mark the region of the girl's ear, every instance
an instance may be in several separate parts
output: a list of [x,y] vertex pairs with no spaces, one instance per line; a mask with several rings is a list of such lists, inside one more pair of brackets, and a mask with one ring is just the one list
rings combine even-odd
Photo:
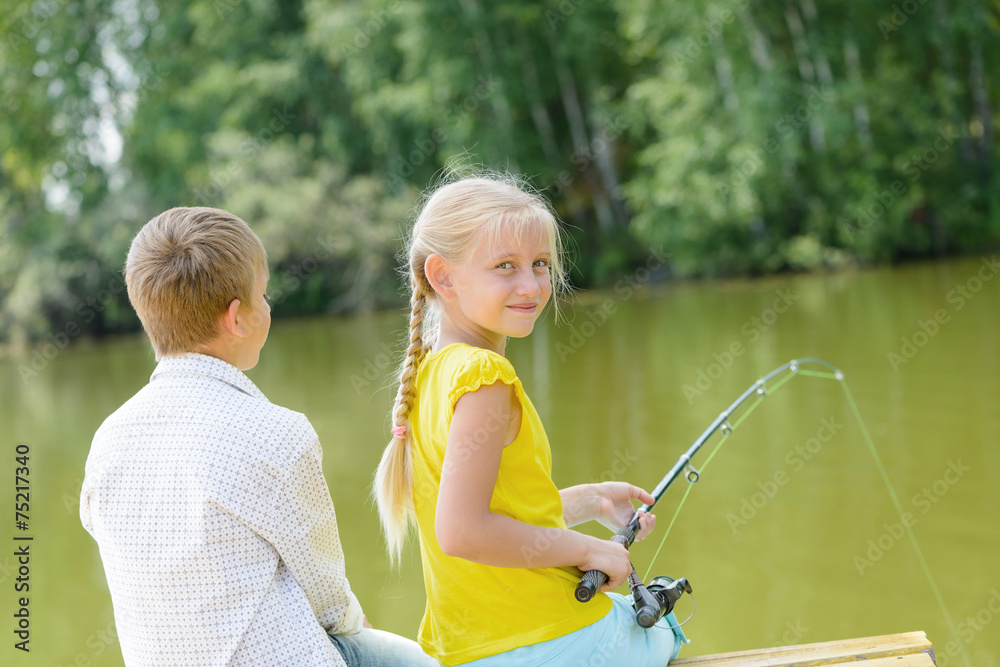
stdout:
[[444,258],[436,254],[432,254],[427,257],[424,266],[424,271],[428,281],[436,293],[443,298],[449,300],[455,297],[455,292],[451,274],[452,268]]

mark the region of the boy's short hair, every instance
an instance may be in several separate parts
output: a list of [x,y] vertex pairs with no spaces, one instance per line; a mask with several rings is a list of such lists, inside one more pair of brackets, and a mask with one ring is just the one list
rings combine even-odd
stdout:
[[165,211],[146,223],[133,240],[128,255],[124,273],[129,298],[151,342],[157,359],[197,351],[199,346],[214,339],[218,333],[218,319],[234,298],[252,309],[255,302],[253,297],[258,271],[268,272],[266,253],[260,240],[243,220],[223,210],[205,207],[178,207]]

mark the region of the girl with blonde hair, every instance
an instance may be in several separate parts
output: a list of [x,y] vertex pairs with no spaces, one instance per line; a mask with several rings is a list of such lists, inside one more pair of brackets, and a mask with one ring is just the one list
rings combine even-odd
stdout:
[[[685,640],[671,614],[648,631],[637,626],[629,598],[601,592],[585,605],[573,598],[581,570],[599,569],[610,576],[602,592],[617,588],[631,571],[627,549],[618,544],[582,534],[567,527],[594,519],[616,531],[634,515],[632,501],[653,502],[647,491],[623,482],[584,484],[560,490],[552,483],[550,449],[544,428],[511,363],[504,356],[507,338],[527,336],[552,295],[566,290],[566,279],[556,218],[544,200],[514,177],[493,174],[451,181],[435,190],[426,199],[407,243],[408,273],[411,292],[409,338],[392,413],[392,436],[376,473],[375,492],[389,552],[397,561],[409,526],[417,524],[427,599],[419,634],[420,646],[444,665],[597,664],[666,665]],[[640,536],[646,536],[656,524],[654,515],[643,515]]]

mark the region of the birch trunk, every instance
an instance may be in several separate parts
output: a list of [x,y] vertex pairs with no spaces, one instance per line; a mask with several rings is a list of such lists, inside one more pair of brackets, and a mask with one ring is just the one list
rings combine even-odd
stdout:
[[574,156],[582,156],[583,164],[579,166],[581,174],[590,186],[592,200],[599,227],[606,233],[610,232],[615,226],[614,214],[607,193],[603,188],[593,186],[591,173],[589,169],[589,156],[593,155],[577,87],[573,73],[560,57],[557,47],[550,38],[550,46],[562,100],[574,148]]
[[854,39],[850,37],[844,41],[844,54],[848,77],[852,85],[858,92],[858,96],[853,105],[853,116],[859,143],[866,148],[872,147],[872,140],[868,108],[864,98],[865,86],[863,75],[861,70],[859,50]]
[[[800,75],[804,82],[815,83],[817,78],[816,69],[810,57],[810,50],[803,24],[797,9],[788,2],[785,6],[785,16],[797,58]],[[811,147],[818,152],[823,152],[825,148],[825,130],[820,116],[816,113],[811,113],[809,117],[809,135]],[[810,92],[807,87],[804,97],[808,98]]]
[[554,166],[559,164],[560,160],[559,152],[550,116],[544,103],[539,84],[535,60],[529,44],[522,34],[518,38],[519,45],[522,55],[522,76],[528,96],[532,120],[539,137],[540,144],[547,160]]
[[[500,89],[489,97],[490,106],[501,130],[501,136],[505,156],[498,156],[495,161],[499,162],[501,158],[505,159],[510,169],[518,171],[514,148],[512,115],[502,83],[504,78],[498,70],[496,61],[495,52],[490,36],[482,27],[477,27],[475,33],[487,72],[501,82]],[[473,24],[479,26],[479,18],[482,11],[477,0],[460,0],[463,11]]]

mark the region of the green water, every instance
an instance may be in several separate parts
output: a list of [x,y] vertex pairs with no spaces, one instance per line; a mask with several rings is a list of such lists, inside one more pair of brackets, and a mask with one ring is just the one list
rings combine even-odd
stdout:
[[[626,288],[580,295],[571,326],[542,323],[527,340],[510,342],[509,355],[547,426],[553,449],[555,480],[561,485],[618,477],[651,488],[714,418],[756,378],[794,357],[819,356],[842,368],[958,630],[968,643],[969,663],[978,667],[1000,664],[1000,604],[1000,448],[1000,358],[1000,282],[975,258],[889,270],[723,283],[664,286],[645,293]],[[837,382],[798,376],[767,399],[725,444],[689,497],[652,572],[687,577],[694,586],[697,612],[685,628],[692,639],[687,655],[919,630],[926,631],[942,656],[950,639],[948,627],[907,537],[896,538],[898,516]],[[71,346],[42,364],[43,356],[0,360],[0,495],[9,524],[1,531],[0,570],[0,664],[121,666],[110,601],[96,545],[79,525],[77,496],[91,436],[103,419],[145,383],[155,364],[145,340],[140,337]],[[275,323],[258,366],[248,374],[271,400],[309,415],[324,444],[326,474],[336,506],[351,582],[374,626],[414,637],[424,605],[418,555],[412,547],[400,571],[389,571],[379,540],[377,519],[367,489],[386,438],[392,364],[384,350],[395,348],[405,323],[400,312],[378,315]],[[30,535],[30,655],[13,649],[17,584],[14,535]],[[21,441],[30,445],[31,528],[23,533],[13,526],[15,448]],[[679,481],[658,506],[658,534],[634,548],[636,568],[643,574],[686,485]],[[687,597],[677,607],[682,620],[692,610]],[[38,375],[21,376],[34,357]],[[939,664],[964,664],[964,660],[939,658]]]

